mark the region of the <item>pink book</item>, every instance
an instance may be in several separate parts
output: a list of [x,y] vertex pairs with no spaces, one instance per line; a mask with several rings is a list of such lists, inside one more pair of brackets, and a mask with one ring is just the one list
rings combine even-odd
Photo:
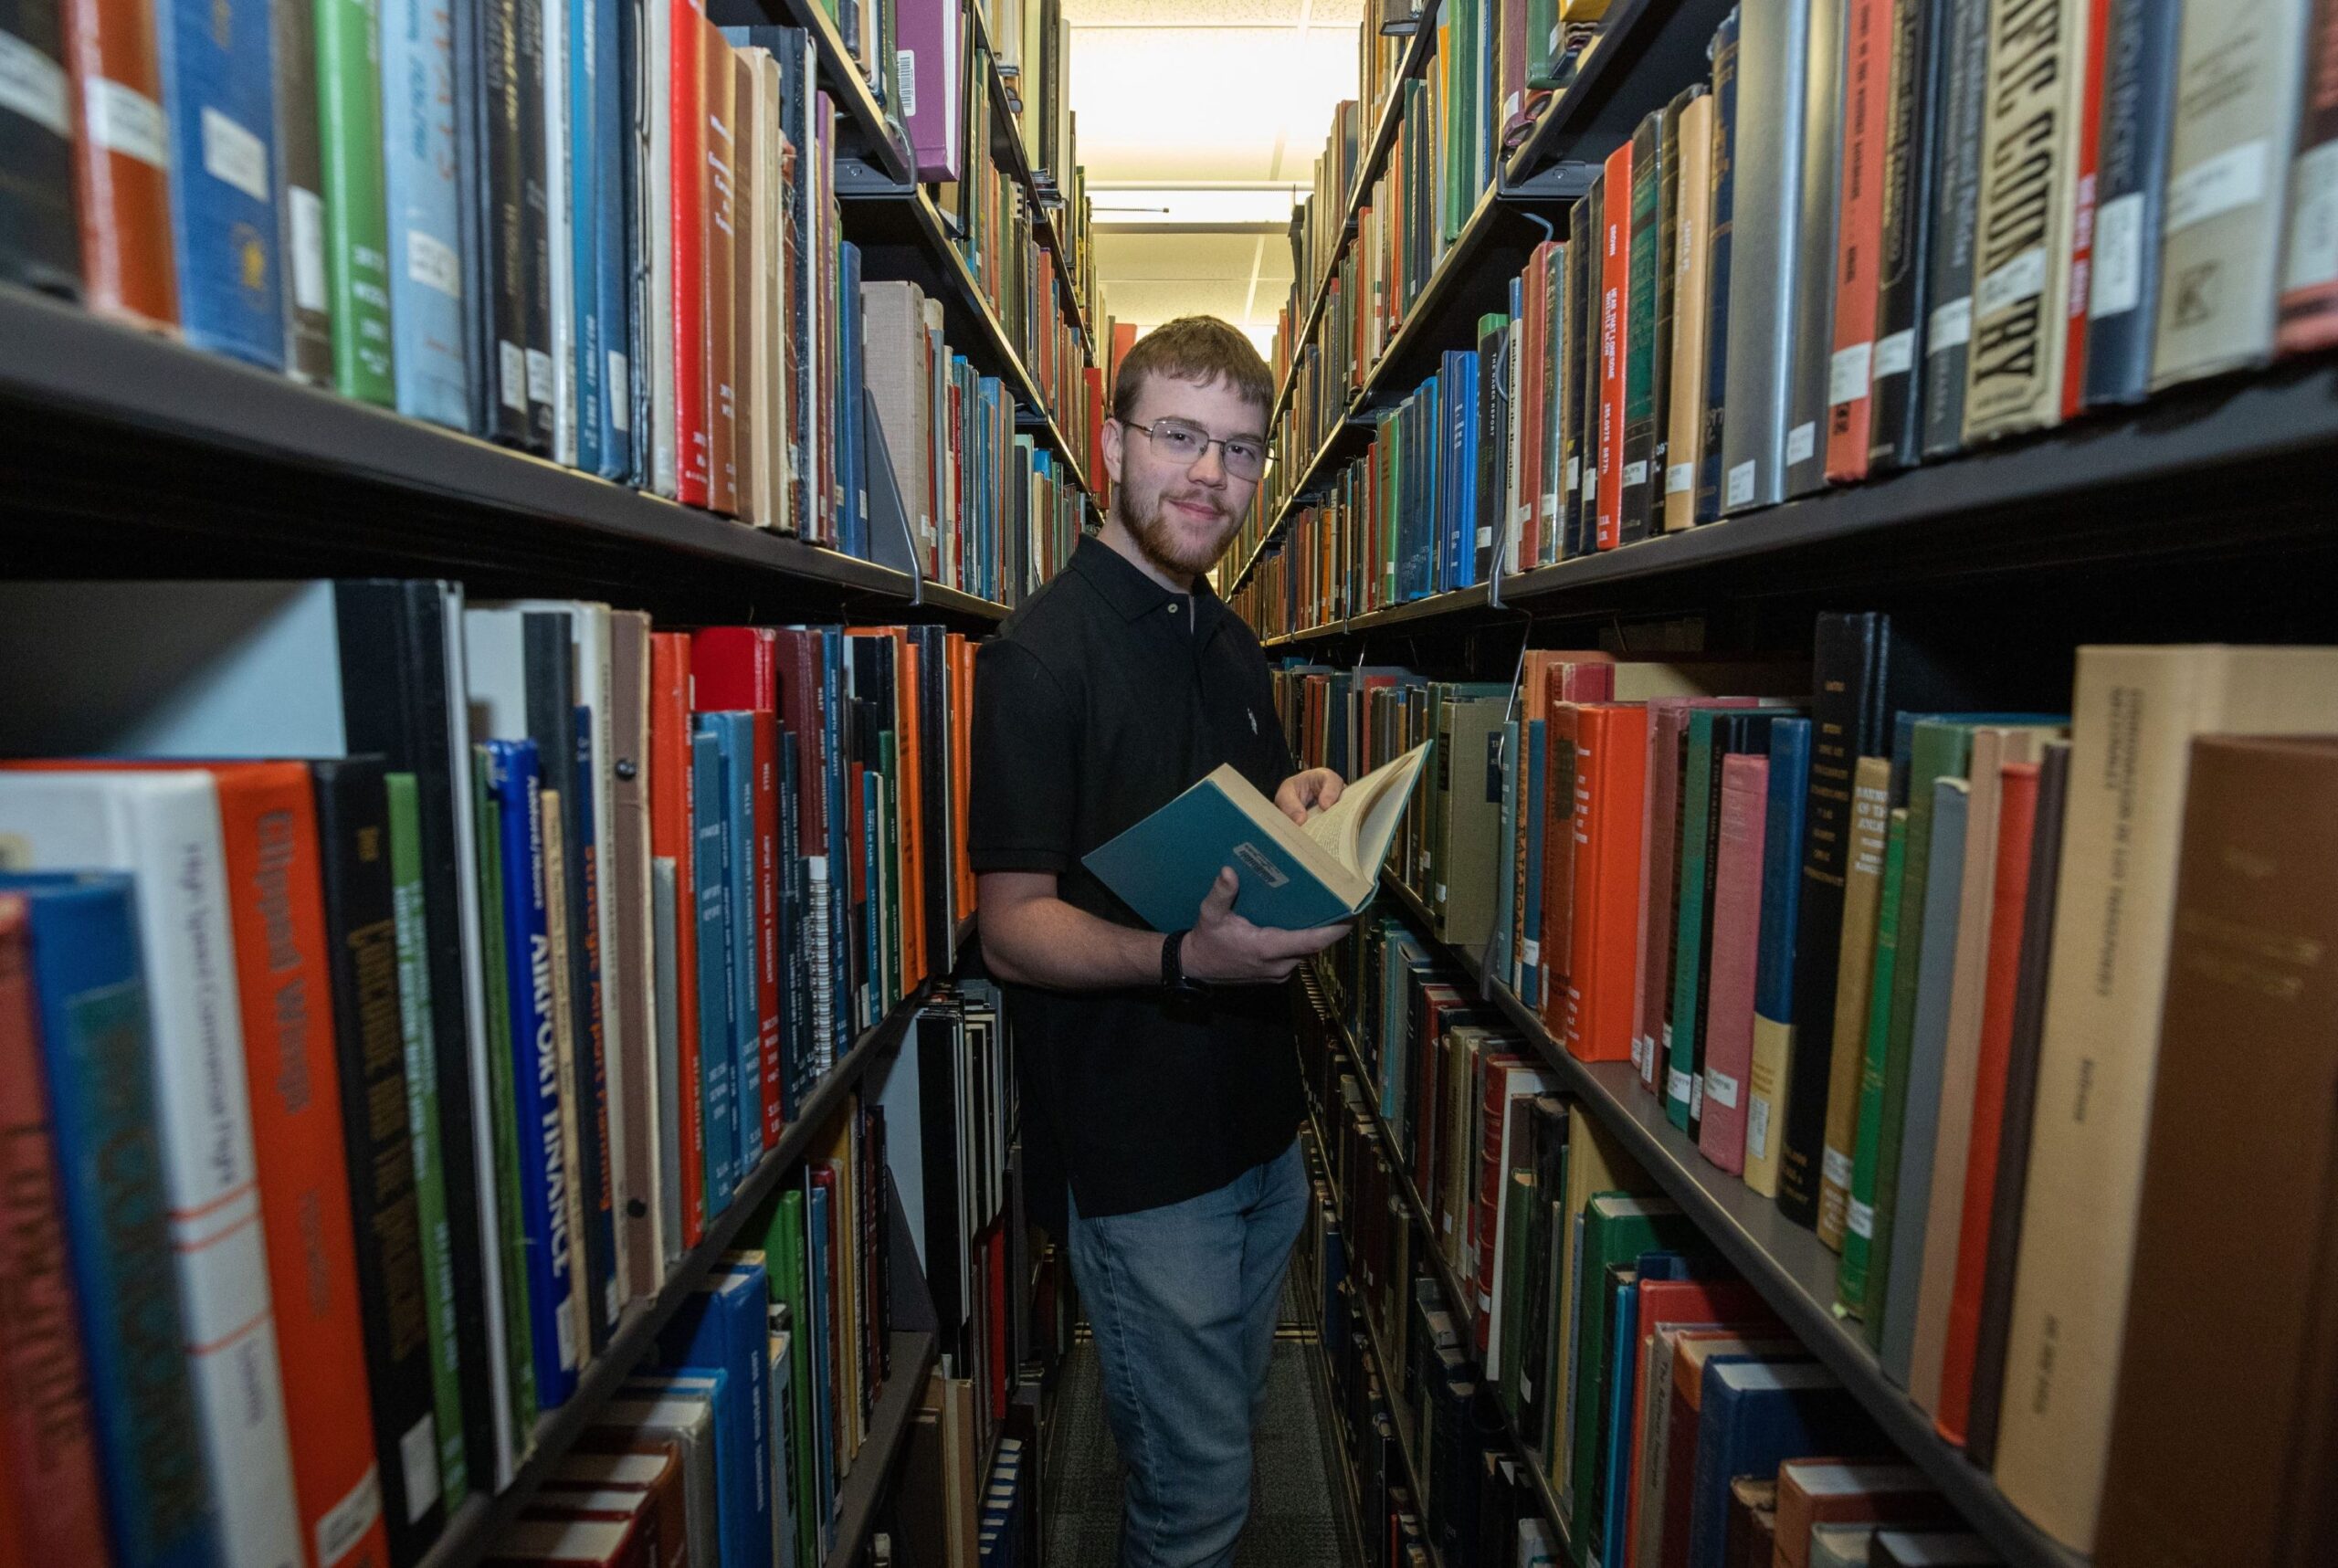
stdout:
[[1705,1038],[1705,1091],[1699,1147],[1708,1160],[1732,1175],[1743,1173],[1747,1089],[1753,1046],[1756,959],[1759,941],[1768,759],[1754,753],[1735,753],[1723,759]]

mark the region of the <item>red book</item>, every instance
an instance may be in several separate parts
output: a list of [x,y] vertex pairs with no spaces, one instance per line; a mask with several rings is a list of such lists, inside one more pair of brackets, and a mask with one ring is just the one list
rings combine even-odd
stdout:
[[1629,1060],[1637,942],[1639,845],[1646,770],[1646,710],[1638,704],[1600,703],[1579,708],[1573,831],[1574,867],[1573,942],[1564,1040],[1570,1053],[1584,1061]]
[[156,327],[175,328],[178,319],[167,176],[171,150],[162,99],[154,6],[139,0],[68,0],[62,8],[65,40],[79,120],[72,142],[85,289],[91,309]]
[[[1630,1405],[1634,1431],[1629,1452],[1637,1458],[1645,1451],[1648,1396],[1647,1353],[1658,1331],[1669,1327],[1754,1327],[1780,1333],[1767,1307],[1751,1285],[1739,1278],[1708,1280],[1642,1280],[1638,1286],[1638,1338],[1639,1352],[1631,1361],[1634,1391]],[[1638,1562],[1641,1489],[1636,1480],[1628,1487],[1625,1539],[1613,1554],[1617,1563]]]
[[1511,555],[1517,570],[1533,567],[1543,522],[1540,452],[1544,414],[1541,369],[1547,327],[1544,305],[1544,279],[1556,242],[1546,239],[1532,251],[1524,275],[1522,322],[1517,352],[1521,356],[1517,426],[1513,437],[1520,445],[1521,497],[1524,510],[1511,521],[1517,539]]
[[822,858],[827,854],[827,791],[814,781],[829,746],[824,721],[823,660],[820,633],[804,628],[779,628],[774,633],[780,720],[796,745],[799,763],[798,855]]
[[755,726],[755,913],[757,921],[759,1049],[764,1091],[761,1111],[766,1146],[775,1142],[785,1119],[780,1071],[782,1022],[778,989],[777,732],[780,688],[777,632],[766,627],[714,626],[690,635],[694,712],[744,711],[759,715]]
[[1963,1445],[1968,1422],[1989,1241],[2036,816],[2039,768],[2033,763],[2009,763],[2002,765],[1997,847],[1981,1034],[1975,1068],[1975,1096],[1954,1282],[1946,1327],[1936,1429],[1948,1440]]
[[711,497],[708,389],[709,362],[704,270],[707,142],[700,77],[704,16],[689,0],[671,0],[670,116],[674,398],[678,499],[688,505],[707,506]]
[[1437,1184],[1433,1179],[1441,1142],[1438,1108],[1443,1104],[1442,1014],[1466,1005],[1459,992],[1450,984],[1431,982],[1419,987],[1423,1011],[1419,1042],[1421,1081],[1420,1115],[1413,1175],[1416,1193],[1429,1205],[1437,1204]]
[[2086,54],[2080,100],[2071,222],[2071,245],[2068,287],[2065,293],[2066,335],[2062,372],[2061,416],[2066,420],[2080,414],[2083,402],[2091,289],[2091,258],[2099,174],[2102,88],[2106,70],[2109,0],[2088,0]]
[[1593,259],[1597,279],[1598,404],[1599,456],[1597,471],[1596,548],[1607,551],[1619,545],[1628,322],[1629,268],[1631,233],[1632,147],[1628,137],[1606,159],[1600,255]]
[[1476,1205],[1475,1234],[1478,1239],[1474,1281],[1476,1310],[1472,1316],[1477,1352],[1482,1358],[1488,1350],[1495,1293],[1501,1199],[1508,1178],[1506,1156],[1520,1100],[1548,1089],[1553,1080],[1535,1065],[1520,1057],[1505,1055],[1493,1058],[1484,1065],[1480,1120],[1479,1190]]
[[1747,1091],[1753,1049],[1755,975],[1761,921],[1761,888],[1765,829],[1768,758],[1756,753],[1733,753],[1723,758],[1707,996],[1705,1089],[1699,1142],[1703,1156],[1729,1174],[1743,1173]]
[[[693,887],[690,739],[691,640],[690,633],[651,633],[650,782],[650,832],[653,860],[667,860],[674,867],[678,908],[673,928],[657,934],[673,943],[677,974],[690,977],[697,973],[695,903],[687,891]],[[683,1245],[693,1247],[703,1238],[705,1146],[700,1096],[686,1093],[678,1097]],[[697,986],[684,983],[675,987],[678,1080],[689,1085],[700,1082]]]
[[1843,124],[1826,472],[1832,482],[1864,479],[1869,470],[1873,341],[1877,315],[1892,64],[1895,0],[1850,0],[1844,62]]
[[0,1317],[0,1563],[13,1568],[108,1562],[90,1402],[66,1257],[53,1130],[40,1052],[26,913],[21,898],[0,892],[0,1278],[7,1280],[7,1310]]

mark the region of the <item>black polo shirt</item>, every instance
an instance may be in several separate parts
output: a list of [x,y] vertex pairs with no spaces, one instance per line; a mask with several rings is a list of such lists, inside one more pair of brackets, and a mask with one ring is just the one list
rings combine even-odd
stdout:
[[[1220,765],[1230,763],[1269,796],[1296,770],[1275,712],[1267,666],[1254,634],[1202,584],[1190,597],[1166,590],[1096,538],[1080,541],[1067,568],[1022,606],[977,653],[968,844],[974,870],[1053,872],[1065,902],[1111,921],[1143,930],[1145,923],[1086,869],[1081,859]],[[1202,1002],[1172,1002],[1159,985],[1077,994],[1015,984],[1004,988],[1017,1053],[1029,1213],[1061,1236],[1067,1177],[1083,1215],[1117,1215],[1175,1203],[1217,1188],[1288,1148],[1303,1111],[1286,985],[1215,986]]]

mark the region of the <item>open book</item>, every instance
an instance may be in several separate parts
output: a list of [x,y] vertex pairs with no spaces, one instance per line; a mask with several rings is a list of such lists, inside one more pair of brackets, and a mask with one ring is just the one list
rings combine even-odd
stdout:
[[1221,868],[1232,866],[1241,879],[1234,910],[1257,925],[1301,930],[1358,916],[1372,900],[1380,868],[1408,802],[1427,748],[1423,744],[1346,786],[1337,804],[1296,825],[1229,764],[1221,766],[1141,822],[1085,857],[1083,864],[1151,926],[1164,932],[1191,928]]

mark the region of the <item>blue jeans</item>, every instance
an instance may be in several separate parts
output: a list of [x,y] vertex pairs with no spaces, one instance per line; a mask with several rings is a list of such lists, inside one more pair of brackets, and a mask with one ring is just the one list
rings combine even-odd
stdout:
[[1263,1404],[1282,1282],[1304,1215],[1309,1188],[1297,1140],[1285,1152],[1215,1191],[1175,1204],[1124,1215],[1083,1219],[1072,1205],[1069,1252],[1091,1325],[1110,1422],[1127,1471],[1120,1554],[1121,1568],[1222,1568],[1230,1563],[1249,1507],[1253,1434]]

